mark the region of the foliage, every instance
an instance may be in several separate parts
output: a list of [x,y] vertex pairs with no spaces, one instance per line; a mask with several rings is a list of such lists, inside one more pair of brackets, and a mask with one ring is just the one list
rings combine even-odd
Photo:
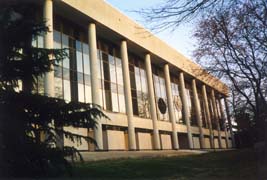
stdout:
[[201,64],[218,77],[223,77],[225,81],[232,85],[232,90],[235,95],[234,105],[233,109],[243,109],[244,107],[253,115],[253,119],[257,126],[257,136],[258,140],[264,138],[264,122],[266,118],[267,98],[267,94],[266,90],[267,84],[267,58],[266,54],[267,50],[267,24],[266,15],[267,5],[265,1],[259,1],[245,2],[239,4],[229,9],[221,10],[214,15],[212,14],[200,21],[197,29],[195,35],[198,39],[199,44],[195,54]]
[[[75,127],[91,128],[95,127],[96,119],[102,117],[106,117],[97,105],[74,102],[66,102],[61,99],[33,94],[32,91],[37,78],[52,70],[51,67],[55,62],[60,61],[66,57],[65,51],[60,49],[52,49],[36,48],[32,47],[32,39],[47,32],[44,22],[37,19],[35,16],[37,8],[34,4],[15,4],[17,5],[1,6],[0,11],[0,143],[1,145],[0,150],[1,154],[0,159],[0,175],[6,177],[46,177],[57,176],[63,173],[71,173],[71,164],[67,161],[66,157],[72,156],[72,160],[77,152],[76,148],[63,146],[62,139],[66,138],[76,142],[81,142],[81,137],[91,143],[95,143],[94,139],[76,134],[66,131],[64,127],[72,126]],[[19,86],[19,82],[22,82],[22,91],[18,91]]]
[[266,54],[267,50],[267,4],[265,0],[246,1],[240,0],[228,1],[230,0],[212,0],[208,1],[204,0],[197,1],[191,0],[166,0],[156,6],[138,11],[146,20],[146,22],[151,22],[152,30],[161,31],[167,29],[175,30],[175,28],[185,21],[192,21],[197,24],[194,35],[198,41],[198,45],[194,54],[198,62],[211,72],[216,76],[223,79],[229,85],[230,89],[234,95],[234,104],[239,106],[232,109],[246,107],[248,111],[253,114],[253,120],[257,127],[257,135],[258,139],[264,137],[264,123],[267,118],[267,58]]
[[163,31],[168,29],[174,31],[180,25],[185,22],[200,20],[199,16],[200,17],[204,17],[210,14],[214,14],[217,10],[226,9],[237,4],[243,0],[233,0],[235,1],[227,0],[197,0],[199,1],[191,0],[163,0],[162,2],[156,5],[149,8],[144,8],[140,10],[134,11],[140,14],[144,17],[146,24],[148,21],[150,29],[157,32]]

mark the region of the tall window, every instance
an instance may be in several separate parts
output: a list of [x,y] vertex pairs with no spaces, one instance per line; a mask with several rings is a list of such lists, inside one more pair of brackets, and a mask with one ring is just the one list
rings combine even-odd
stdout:
[[101,88],[101,96],[102,94],[101,101],[102,99],[101,105],[105,108],[103,109],[109,110],[114,112],[118,112],[125,113],[126,110],[125,107],[124,91],[123,86],[122,65],[122,61],[120,57],[120,52],[118,48],[111,44],[103,42],[104,41],[98,41],[98,48],[99,46],[98,55],[100,64],[99,65],[100,70]]
[[70,77],[70,54],[69,37],[66,35],[58,31],[54,30],[54,48],[59,49],[65,48],[65,50],[67,53],[69,57],[66,57],[63,61],[57,62],[55,66],[54,67],[54,73],[55,79],[54,77],[55,91],[55,97],[61,98],[66,100],[69,101],[71,100],[71,96]]
[[189,115],[190,123],[192,126],[197,126],[197,122],[196,117],[195,108],[193,102],[194,102],[193,97],[193,92],[192,88],[190,84],[186,82],[185,85],[186,96],[188,104],[189,111]]
[[[67,101],[77,101],[89,103],[92,102],[91,91],[90,64],[89,53],[89,49],[88,45],[82,38],[83,30],[76,27],[75,30],[69,24],[62,21],[56,18],[55,26],[56,30],[54,28],[53,35],[53,44],[55,49],[64,49],[67,55],[62,61],[55,62],[54,69],[54,85],[55,97],[63,99]],[[44,94],[44,77],[38,77],[38,84],[35,88],[39,94]],[[42,35],[32,42],[34,47],[44,47],[44,40]]]
[[204,99],[201,93],[198,93],[199,100],[201,113],[202,125],[203,127],[208,128],[208,124],[206,115],[205,110],[204,106],[205,108]]
[[156,100],[157,109],[158,119],[166,121],[169,121],[167,105],[167,101],[166,88],[165,82],[164,75],[162,71],[155,67],[153,67],[153,77],[155,93],[156,97],[155,96]]
[[134,115],[136,115],[145,118],[150,118],[150,110],[148,92],[147,82],[147,78],[145,70],[145,66],[143,62],[138,58],[134,56],[130,56],[129,59],[130,80],[131,82],[131,91],[132,95],[133,111]]
[[88,103],[92,102],[91,91],[91,78],[90,65],[89,52],[89,48],[88,44],[80,41],[76,40],[76,55],[77,69],[78,89],[78,99],[80,102],[84,102]]
[[224,120],[221,113],[219,103],[220,100],[217,98],[216,99],[216,107],[218,114],[218,119],[220,127],[220,130],[224,130]]
[[176,122],[181,124],[185,124],[185,122],[183,118],[182,117],[182,103],[179,92],[178,85],[178,78],[173,77],[172,75],[171,77],[171,86],[173,98],[174,113]]
[[217,126],[215,120],[215,115],[214,111],[211,97],[208,95],[209,108],[210,112],[211,119],[212,129],[216,130],[217,128]]
[[[39,76],[36,80],[36,84],[34,84],[33,91],[33,93],[37,93],[43,95],[44,95],[44,78],[43,76]],[[33,47],[44,48],[44,37],[40,35],[41,36],[39,36],[35,39],[32,41],[32,45]]]

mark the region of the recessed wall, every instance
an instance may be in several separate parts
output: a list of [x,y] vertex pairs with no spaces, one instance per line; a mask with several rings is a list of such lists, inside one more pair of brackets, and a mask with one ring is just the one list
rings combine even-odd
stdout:
[[161,139],[161,145],[162,149],[172,149],[172,144],[171,135],[169,134],[162,134],[160,135]]
[[138,132],[136,133],[137,149],[142,150],[151,150],[153,149],[152,142],[152,134],[148,132]]
[[[83,139],[82,138],[81,143],[75,140],[73,143],[71,140],[64,137],[64,144],[65,146],[69,146],[74,147],[79,150],[88,150],[89,147],[87,141]],[[79,135],[88,136],[88,130],[85,128],[80,128],[68,127],[64,127],[64,130],[74,133]]]

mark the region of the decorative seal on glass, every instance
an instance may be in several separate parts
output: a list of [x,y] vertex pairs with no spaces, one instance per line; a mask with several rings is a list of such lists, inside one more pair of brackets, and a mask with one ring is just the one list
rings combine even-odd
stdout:
[[164,114],[165,114],[167,110],[167,106],[163,98],[159,98],[158,101],[158,107],[161,113]]

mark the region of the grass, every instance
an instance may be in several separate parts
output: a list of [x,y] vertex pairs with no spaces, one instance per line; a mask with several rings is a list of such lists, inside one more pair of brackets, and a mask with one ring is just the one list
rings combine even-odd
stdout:
[[118,179],[177,179],[181,180],[194,179],[208,179],[212,180],[227,179],[256,179],[256,159],[253,152],[250,150],[240,150],[236,151],[213,152],[206,154],[175,157],[134,159],[107,160],[103,161],[79,163],[74,166],[73,175],[78,178],[89,178],[105,179],[109,178]]

